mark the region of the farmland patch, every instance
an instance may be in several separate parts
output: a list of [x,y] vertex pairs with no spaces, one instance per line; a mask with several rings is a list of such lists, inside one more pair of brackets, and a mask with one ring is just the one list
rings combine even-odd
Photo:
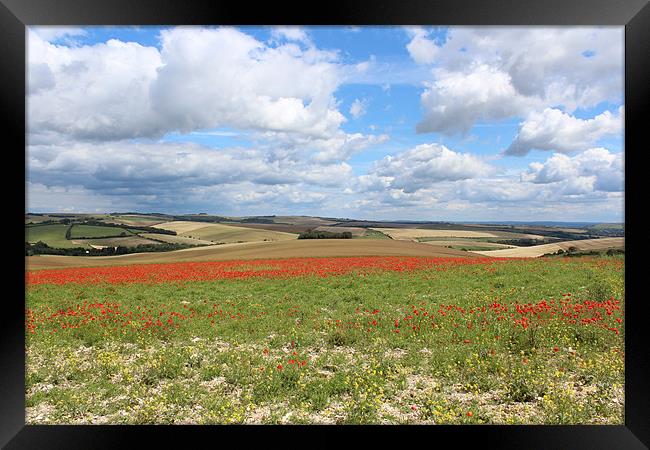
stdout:
[[105,226],[107,227],[92,225],[76,224],[72,226],[70,237],[71,239],[96,238],[123,236],[128,236],[133,234],[125,228],[115,227]]
[[52,247],[67,248],[71,248],[80,246],[66,239],[66,233],[70,225],[60,224],[48,224],[46,225],[38,225],[26,227],[26,240],[30,243],[34,243],[41,241]]
[[565,241],[554,243],[528,247],[521,247],[510,249],[504,249],[488,251],[478,251],[476,252],[486,256],[502,258],[516,257],[535,258],[547,254],[554,253],[561,250],[566,252],[573,248],[583,251],[615,249],[619,249],[624,247],[624,238],[602,238],[598,239],[590,239],[570,241]]

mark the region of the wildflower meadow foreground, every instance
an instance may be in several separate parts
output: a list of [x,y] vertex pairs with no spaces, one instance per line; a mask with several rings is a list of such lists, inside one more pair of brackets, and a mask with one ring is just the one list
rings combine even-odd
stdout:
[[380,257],[287,259],[161,264],[28,271],[26,275],[26,399],[28,424],[77,424],[106,423],[145,424],[320,423],[443,424],[622,424],[624,420],[624,257],[615,255],[524,259]]

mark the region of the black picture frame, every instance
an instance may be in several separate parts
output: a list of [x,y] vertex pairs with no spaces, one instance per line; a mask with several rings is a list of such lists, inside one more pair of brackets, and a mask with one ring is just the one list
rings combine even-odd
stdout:
[[6,128],[4,135],[4,156],[11,159],[3,172],[4,193],[11,206],[3,223],[14,233],[23,228],[25,190],[19,167],[26,162],[20,149],[25,147],[25,27],[31,25],[204,25],[209,24],[242,25],[262,24],[285,25],[625,25],[625,185],[626,263],[625,426],[416,426],[378,427],[287,426],[281,427],[251,426],[205,427],[189,426],[25,426],[25,404],[24,267],[15,262],[24,257],[23,243],[18,238],[4,248],[12,255],[4,271],[4,286],[12,286],[3,296],[2,356],[0,370],[0,444],[7,448],[122,448],[141,440],[151,447],[179,442],[185,447],[197,438],[207,438],[208,445],[219,445],[227,441],[248,443],[253,438],[265,439],[264,444],[332,446],[358,439],[368,446],[384,443],[389,436],[400,435],[399,445],[420,445],[416,439],[434,447],[444,441],[456,447],[472,443],[483,448],[641,449],[650,446],[649,353],[645,344],[649,328],[644,323],[643,302],[647,301],[641,289],[642,271],[640,247],[643,167],[640,163],[645,147],[643,114],[649,107],[650,7],[647,0],[549,0],[533,2],[514,0],[335,0],[312,4],[302,1],[260,2],[143,0],[136,2],[124,0],[0,0],[0,36],[2,75],[0,86],[0,121]]

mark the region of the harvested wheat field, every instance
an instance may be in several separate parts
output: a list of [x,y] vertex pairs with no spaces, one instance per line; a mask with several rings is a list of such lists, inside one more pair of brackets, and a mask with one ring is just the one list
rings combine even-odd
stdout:
[[420,242],[424,244],[445,247],[452,247],[475,248],[484,247],[485,250],[492,249],[504,249],[517,248],[514,246],[505,244],[490,242],[468,239],[459,239],[439,240],[435,240],[427,241]]
[[407,228],[371,228],[385,234],[396,240],[415,240],[419,238],[431,237],[470,238],[490,237],[495,238],[499,237],[499,235],[491,232],[485,232],[461,230],[436,230]]
[[290,240],[298,238],[295,234],[267,230],[208,223],[187,221],[175,221],[157,225],[154,227],[163,229],[175,231],[178,235],[206,241],[210,241],[214,243],[233,243],[240,242],[273,241]]
[[477,257],[474,253],[412,242],[407,241],[379,240],[367,240],[329,239],[327,240],[301,240],[214,245],[168,252],[152,253],[137,253],[114,256],[97,256],[93,257],[42,255],[26,257],[27,270],[74,267],[158,263],[201,261],[216,261],[246,259],[310,257],[359,256],[414,256],[437,257]]
[[179,244],[202,245],[213,245],[214,243],[210,241],[175,235],[169,235],[153,233],[141,233],[140,236],[146,238],[173,244]]
[[300,226],[307,226],[312,227],[333,225],[337,222],[335,221],[318,217],[306,216],[274,216],[272,219],[274,223],[279,224],[286,224]]
[[366,229],[361,227],[327,226],[320,226],[316,228],[315,227],[315,231],[323,231],[327,232],[336,233],[350,232],[354,237],[362,236],[366,234]]
[[614,238],[607,238],[567,241],[556,243],[546,244],[535,246],[486,251],[478,251],[474,252],[487,256],[505,258],[512,257],[538,257],[543,255],[557,252],[559,250],[567,251],[570,247],[574,247],[581,251],[602,250],[624,248],[624,238],[620,237]]
[[121,224],[133,226],[151,226],[163,223],[168,219],[161,217],[151,216],[129,215],[123,215],[119,216],[111,216],[104,221],[116,224]]
[[285,232],[288,233],[298,234],[312,229],[312,226],[302,225],[295,225],[275,223],[250,223],[227,223],[227,225],[244,228],[257,229]]
[[476,231],[470,230],[438,229],[412,228],[370,228],[379,231],[387,235],[396,240],[416,240],[422,238],[482,238],[505,239],[543,239],[544,237],[540,235],[498,231]]

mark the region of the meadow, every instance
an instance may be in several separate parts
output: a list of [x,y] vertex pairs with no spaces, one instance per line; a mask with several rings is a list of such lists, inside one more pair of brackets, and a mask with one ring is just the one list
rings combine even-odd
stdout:
[[66,239],[66,233],[69,227],[68,225],[62,224],[49,224],[45,225],[38,225],[26,227],[25,234],[26,242],[35,243],[39,241],[48,242],[57,247],[62,248],[69,248],[81,246]]
[[28,271],[26,275],[26,381],[27,423],[188,423],[211,424],[241,423],[538,424],[623,424],[624,341],[624,257],[616,256],[528,259],[390,257],[312,258],[182,263]]
[[113,237],[131,235],[132,233],[122,228],[80,224],[76,224],[71,227],[70,237],[71,239],[94,238],[98,238]]

